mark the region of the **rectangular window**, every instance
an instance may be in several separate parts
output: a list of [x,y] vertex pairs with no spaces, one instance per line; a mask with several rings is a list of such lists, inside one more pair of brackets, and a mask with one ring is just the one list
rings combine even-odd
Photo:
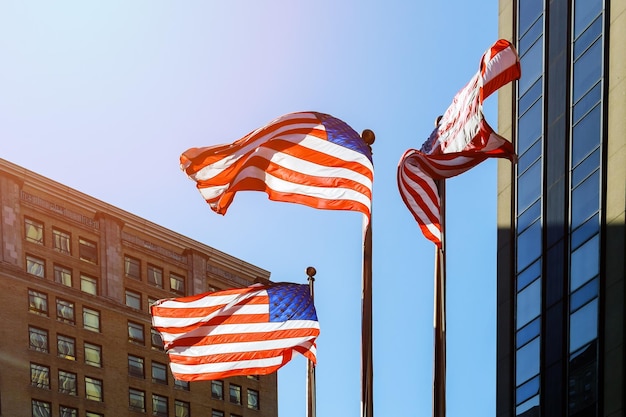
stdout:
[[85,363],[91,366],[98,367],[102,367],[102,348],[101,346],[86,342],[84,342],[84,347]]
[[144,370],[144,359],[133,355],[128,355],[128,372],[130,376],[138,377],[143,379],[145,377]]
[[141,308],[141,294],[127,289],[125,292],[125,302],[127,306],[135,309],[140,310]]
[[125,256],[125,275],[130,278],[141,280],[141,269],[140,264],[141,266],[140,260],[129,256]]
[[146,411],[145,402],[145,392],[131,388],[129,390],[129,406],[131,410],[135,411],[144,412]]
[[103,414],[87,411],[85,415],[85,417],[104,417],[104,415]]
[[183,381],[175,379],[174,380],[174,387],[177,389],[188,391],[190,390],[190,386],[189,381]]
[[220,410],[217,410],[213,409],[212,412],[211,417],[224,417],[224,412]]
[[55,282],[62,284],[69,287],[72,287],[72,270],[63,266],[59,265],[54,265],[54,278]]
[[47,330],[41,329],[34,327],[29,326],[29,347],[34,350],[47,353],[49,351],[48,344],[48,334]]
[[148,283],[153,285],[159,288],[163,288],[163,270],[157,266],[148,264],[147,269],[148,279]]
[[215,380],[211,381],[211,392],[212,398],[220,400],[223,400],[223,381],[219,380]]
[[29,310],[35,313],[47,316],[48,314],[48,301],[47,294],[37,291],[29,289]]
[[175,274],[170,274],[170,287],[171,291],[177,294],[181,295],[185,295],[185,281],[183,277]]
[[45,260],[35,257],[31,255],[26,255],[26,264],[27,272],[32,275],[42,278],[46,277],[45,276]]
[[96,243],[83,238],[79,238],[79,258],[84,261],[94,264],[98,263],[97,245]]
[[75,339],[71,337],[58,334],[57,337],[57,346],[58,356],[67,359],[72,360],[76,360],[75,347]]
[[60,417],[78,417],[78,410],[74,408],[63,406],[61,405],[59,408]]
[[85,329],[96,332],[100,332],[100,312],[91,308],[83,307],[83,325]]
[[156,394],[152,394],[152,408],[154,416],[163,417],[168,417],[168,401],[167,397],[161,396]]
[[71,324],[75,324],[74,303],[60,299],[56,299],[57,313],[57,320],[67,323]]
[[54,249],[62,253],[71,254],[71,241],[70,234],[66,232],[57,229],[53,229],[53,245]]
[[38,388],[50,389],[50,382],[49,377],[50,373],[50,369],[48,366],[32,363],[30,364],[31,378],[31,385]]
[[159,332],[153,328],[151,328],[151,346],[156,349],[160,350],[164,350],[164,345],[162,339],[162,338]]
[[27,241],[41,245],[45,244],[44,243],[44,228],[43,223],[32,219],[25,218],[24,222],[25,226],[25,237]]
[[144,326],[141,324],[129,321],[128,324],[128,337],[130,342],[136,343],[141,345],[145,344],[144,331]]
[[86,293],[94,295],[98,295],[98,283],[96,278],[83,274],[81,274],[81,290]]
[[229,385],[230,398],[230,402],[236,404],[241,404],[241,386],[233,384]]
[[179,400],[175,400],[175,417],[190,417],[190,403]]
[[167,385],[168,381],[167,380],[167,368],[165,364],[160,363],[152,361],[152,383],[158,383]]
[[91,377],[85,376],[85,388],[86,398],[90,400],[102,402],[103,400],[103,384],[101,380]]
[[51,417],[51,404],[48,402],[33,399],[31,403],[32,405],[32,417]]
[[76,374],[67,371],[59,370],[59,377],[58,381],[59,387],[59,392],[66,394],[73,395],[77,395]]
[[259,410],[259,392],[256,390],[251,389],[247,389],[247,407],[251,409],[258,410]]

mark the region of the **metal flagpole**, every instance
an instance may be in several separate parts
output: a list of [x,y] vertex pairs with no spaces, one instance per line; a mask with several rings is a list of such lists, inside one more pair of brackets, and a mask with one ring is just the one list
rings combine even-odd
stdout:
[[445,259],[445,179],[437,180],[437,185],[440,202],[441,246],[436,248],[435,265],[434,300],[434,369],[433,394],[433,417],[445,417],[446,413],[446,319],[445,315],[446,301],[446,282]]
[[[315,365],[312,360],[308,360],[307,367],[307,417],[316,417],[316,392],[315,369]],[[308,278],[311,300],[314,301],[314,285],[316,269],[310,266],[306,268],[306,273]]]

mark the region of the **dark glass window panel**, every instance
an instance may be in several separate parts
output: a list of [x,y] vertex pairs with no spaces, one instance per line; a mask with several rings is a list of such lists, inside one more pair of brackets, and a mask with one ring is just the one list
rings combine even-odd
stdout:
[[518,203],[518,213],[520,214],[524,211],[540,197],[541,191],[541,159],[532,165],[528,170],[518,177],[518,190],[517,195]]
[[539,336],[541,328],[541,322],[540,318],[537,318],[521,329],[517,332],[516,341],[516,347],[518,348],[522,346],[531,340],[538,336]]
[[542,201],[538,200],[529,208],[525,212],[520,215],[518,219],[517,227],[518,232],[522,232],[531,224],[538,219],[541,213],[541,202]]
[[596,16],[602,12],[602,0],[579,0],[574,2],[574,32],[576,37],[591,23]]
[[538,394],[539,390],[540,382],[539,376],[537,376],[516,389],[516,405],[524,402],[533,396]]
[[75,343],[75,339],[69,336],[57,335],[57,346],[58,356],[61,357],[72,360],[76,360]]
[[129,405],[130,409],[136,411],[145,412],[145,392],[130,388],[129,391]]
[[72,273],[71,269],[58,265],[54,265],[54,276],[55,282],[71,287],[72,285]]
[[530,46],[543,34],[543,16],[540,16],[532,25],[528,31],[520,38],[519,42],[518,53],[523,56],[527,51]]
[[571,225],[572,229],[576,228],[599,210],[599,171],[596,171],[572,191],[571,204],[572,216]]
[[84,261],[95,264],[97,264],[98,258],[98,254],[97,247],[96,243],[90,241],[79,237],[79,258]]
[[43,315],[48,315],[48,303],[47,294],[43,293],[33,290],[29,290],[29,310],[36,313]]
[[517,281],[517,290],[519,291],[525,287],[537,278],[541,276],[541,259],[534,263],[522,272],[518,274]]
[[160,417],[167,417],[168,409],[168,401],[167,397],[164,397],[156,394],[152,394],[152,403],[153,415]]
[[132,355],[128,355],[128,371],[129,375],[140,378],[144,378],[144,358],[138,357]]
[[572,175],[572,188],[573,188],[579,185],[581,181],[588,177],[593,171],[599,168],[600,164],[600,150],[596,149],[593,153],[586,158],[573,170]]
[[570,345],[569,349],[570,353],[575,351],[597,338],[598,326],[598,300],[597,298],[578,310],[570,316]]
[[29,327],[29,347],[34,350],[42,352],[48,352],[48,334],[47,330],[37,328],[33,327]]
[[599,235],[596,235],[591,239],[574,251],[571,255],[570,291],[572,292],[592,278],[599,274]]
[[524,114],[535,102],[541,98],[543,91],[543,78],[539,78],[539,80],[533,84],[533,86],[522,96],[520,98],[518,102],[518,111],[520,116]]
[[145,343],[144,330],[144,326],[141,324],[130,322],[128,322],[128,333],[129,341],[136,343],[143,344]]
[[574,79],[573,88],[573,101],[575,102],[595,84],[600,78],[602,74],[602,40],[600,39],[593,44],[574,64],[573,75]]
[[152,362],[152,381],[156,383],[159,383],[167,385],[167,370],[166,365],[159,363],[155,362]]
[[516,417],[531,417],[540,415],[539,410],[540,401],[540,397],[541,396],[537,395],[516,407]]
[[251,389],[247,389],[247,404],[248,408],[256,410],[259,410],[259,392],[255,390]]
[[175,379],[174,380],[174,387],[177,389],[188,391],[190,390],[190,386],[189,381],[183,381]]
[[148,282],[153,285],[154,285],[159,288],[163,288],[163,270],[160,268],[153,265],[148,265],[147,270],[148,278]]
[[221,400],[223,399],[223,381],[212,381],[211,384],[211,388],[212,398],[218,399]]
[[74,373],[59,370],[59,376],[58,380],[59,388],[59,392],[71,395],[77,395],[76,374]]
[[517,258],[518,263],[517,267],[518,271],[525,269],[529,264],[538,258],[541,254],[542,247],[541,242],[541,228],[540,221],[537,221],[517,237]]
[[85,363],[92,366],[98,367],[102,367],[102,350],[101,346],[92,344],[85,341],[84,346]]
[[50,389],[50,369],[48,366],[32,363],[30,364],[31,378],[31,385],[34,387],[46,389]]
[[589,112],[594,106],[600,102],[602,92],[601,88],[602,84],[599,82],[587,93],[576,103],[574,107],[573,118],[573,125],[577,124],[579,120]]
[[230,401],[231,403],[240,404],[241,404],[241,386],[232,384],[229,385]]
[[524,115],[520,117],[518,124],[518,154],[522,155],[537,139],[541,137],[542,131],[542,120],[543,100],[537,100]]
[[602,35],[602,19],[598,16],[591,26],[587,28],[575,42],[574,45],[574,60],[578,59],[581,54],[596,40]]
[[540,338],[537,338],[527,344],[516,352],[516,385],[518,386],[525,382],[539,373],[540,355]]
[[541,311],[541,279],[538,279],[517,294],[516,315],[516,328],[519,329],[524,326],[539,315]]
[[521,173],[525,172],[537,159],[541,157],[542,153],[542,147],[543,141],[539,139],[522,155],[520,157],[518,161],[518,172]]
[[175,417],[189,417],[190,415],[190,404],[187,402],[182,401],[178,400],[175,400]]
[[583,305],[594,298],[598,296],[599,283],[599,279],[595,278],[580,288],[575,292],[571,295],[570,306],[570,311],[572,312],[576,310]]
[[141,279],[140,260],[126,256],[125,259],[125,272],[126,276],[136,279]]
[[598,372],[597,341],[594,341],[577,352],[572,355],[569,362],[568,383],[568,394],[569,416],[576,417],[596,416],[596,403],[598,396]]
[[152,328],[151,329],[151,345],[152,347],[157,349],[162,350],[164,349],[164,346],[162,338],[160,333],[156,330]]
[[135,292],[130,290],[126,290],[125,293],[125,304],[130,307],[139,310],[141,309],[141,294]]
[[600,105],[598,105],[585,116],[579,123],[574,126],[572,142],[572,166],[576,166],[588,155],[599,146],[601,133]]
[[37,400],[31,400],[32,410],[32,417],[51,417],[51,403]]
[[599,232],[600,225],[599,224],[599,215],[597,212],[592,218],[588,220],[571,234],[571,248],[575,249],[582,243],[586,241],[594,234]]
[[523,7],[519,7],[519,33],[522,35],[543,12],[543,0],[528,0],[523,3]]
[[543,37],[541,37],[530,47],[528,51],[520,60],[523,70],[518,86],[518,94],[521,96],[533,85],[538,78],[542,76],[543,68]]
[[57,305],[57,320],[67,323],[71,324],[75,324],[74,303],[64,300],[57,299],[56,303]]

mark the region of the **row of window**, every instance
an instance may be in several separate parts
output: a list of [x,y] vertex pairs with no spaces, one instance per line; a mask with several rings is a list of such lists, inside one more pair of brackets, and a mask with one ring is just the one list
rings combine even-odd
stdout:
[[[126,255],[124,260],[125,276],[137,280],[142,280],[142,275],[141,260],[130,256]],[[164,270],[160,267],[149,263],[146,265],[147,281],[148,283],[158,288],[164,288]],[[174,293],[180,295],[185,295],[185,279],[180,275],[170,272],[169,277],[169,290]]]
[[[34,363],[30,362],[30,377],[31,385],[35,387],[49,390],[51,388],[50,381],[50,367],[46,365]],[[58,369],[58,392],[78,397],[77,374],[69,371]],[[101,402],[103,401],[103,383],[101,379],[94,378],[89,376],[84,376],[84,388],[85,398],[91,400]]]
[[[50,353],[49,338],[48,331],[34,326],[29,326],[29,348],[41,352],[46,353]],[[57,354],[58,356],[66,359],[75,361],[77,358],[77,348],[76,339],[70,336],[61,334],[57,334],[56,338]],[[102,346],[85,341],[83,343],[83,351],[85,363],[91,366],[102,367]]]
[[[229,401],[234,404],[242,405],[242,389],[241,385],[229,383]],[[248,388],[246,390],[247,396],[246,401],[246,405],[248,408],[258,410],[259,408],[259,391]],[[224,382],[220,380],[211,381],[211,394],[213,399],[224,400]]]
[[[34,289],[28,289],[29,305],[29,311],[40,315],[49,316],[48,294]],[[56,300],[56,314],[57,320],[70,324],[76,324],[75,303],[58,297]],[[83,306],[82,310],[83,328],[91,331],[100,332],[100,312],[89,307]]]
[[[25,233],[25,237],[27,241],[43,246],[45,245],[44,230],[44,224],[37,220],[30,218],[24,218]],[[70,255],[72,254],[71,233],[57,228],[52,228],[52,247],[59,252]],[[78,242],[78,249],[79,259],[94,264],[98,264],[98,252],[96,243],[83,237],[79,237]]]
[[[129,391],[129,409],[133,411],[146,412],[146,399],[145,392],[131,388]],[[157,394],[152,394],[152,415],[159,417],[168,417],[168,398]],[[32,417],[52,417],[52,404],[46,401],[31,399],[32,409]],[[175,400],[174,404],[175,410],[175,417],[190,417],[190,403],[179,400]],[[78,409],[71,407],[59,405],[59,417],[78,417]],[[104,417],[99,413],[86,411],[85,417]],[[233,414],[230,417],[240,417]]]
[[[31,399],[32,409],[32,417],[52,417],[52,406],[50,402],[43,401],[35,399]],[[78,409],[69,406],[59,405],[59,417],[78,417]],[[85,417],[104,417],[103,414],[87,411],[86,410]]]
[[[46,263],[44,259],[30,254],[26,254],[26,271],[30,274],[42,278],[46,278]],[[69,287],[73,287],[73,273],[71,268],[55,263],[53,266],[54,281],[61,284]],[[80,271],[80,288],[83,292],[94,295],[98,295],[98,279]]]

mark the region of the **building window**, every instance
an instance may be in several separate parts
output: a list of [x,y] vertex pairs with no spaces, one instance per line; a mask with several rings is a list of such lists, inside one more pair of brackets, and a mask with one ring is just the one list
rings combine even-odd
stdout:
[[152,415],[160,417],[168,417],[168,401],[167,397],[161,396],[153,393],[152,398]]
[[87,411],[85,415],[85,417],[104,417],[104,415],[103,414]]
[[151,328],[151,346],[156,349],[160,350],[164,350],[164,345],[162,339],[162,338],[159,332],[153,328]]
[[148,283],[153,285],[159,288],[163,288],[163,270],[157,266],[149,264],[147,267]]
[[211,381],[211,392],[212,398],[216,399],[223,400],[223,381],[219,380],[215,380]]
[[85,363],[91,366],[98,367],[102,367],[102,350],[101,346],[86,342],[84,342],[84,347]]
[[72,287],[72,273],[71,269],[58,265],[54,265],[54,278],[55,282],[65,285],[65,286]]
[[129,390],[129,408],[134,411],[144,412],[146,411],[145,402],[145,392],[131,388]]
[[33,399],[31,403],[32,405],[32,417],[51,417],[51,404],[48,402]]
[[60,299],[56,299],[57,313],[57,320],[67,323],[71,324],[75,324],[74,303]]
[[247,389],[247,407],[251,409],[259,410],[259,392],[256,390],[251,389]]
[[90,309],[92,308],[83,307],[83,325],[85,329],[96,332],[100,332],[100,312],[96,310]]
[[85,386],[86,398],[90,400],[102,402],[103,400],[103,385],[101,380],[86,376],[85,377]]
[[78,417],[78,409],[60,405],[59,409],[59,413],[60,417]]
[[25,218],[24,222],[25,226],[25,236],[27,241],[41,245],[45,244],[44,243],[44,228],[43,223],[37,221],[29,218]]
[[213,409],[212,412],[211,417],[224,417],[224,412],[220,410]]
[[167,385],[168,381],[167,380],[167,368],[165,364],[158,363],[153,361],[152,364],[152,383],[158,383]]
[[79,238],[79,258],[84,261],[94,264],[98,264],[97,244],[93,242],[83,238]]
[[81,291],[82,291],[89,294],[96,295],[98,294],[98,286],[97,279],[94,277],[89,276],[84,274],[81,274]]
[[144,359],[133,355],[128,355],[128,375],[144,379],[145,376],[144,371]]
[[236,404],[241,404],[241,386],[233,384],[229,385],[230,398],[230,402]]
[[135,309],[140,310],[141,308],[141,294],[127,289],[125,292],[125,302],[127,306]]
[[75,339],[71,337],[58,334],[57,337],[57,344],[58,356],[67,359],[72,360],[76,360],[75,347]]
[[37,291],[29,289],[29,309],[30,311],[38,314],[48,316],[48,301],[47,294]]
[[177,294],[181,295],[185,295],[185,281],[183,277],[175,274],[170,274],[170,287],[171,291]]
[[30,364],[31,380],[31,385],[38,388],[50,389],[50,382],[49,377],[50,373],[50,369],[48,366],[32,363]]
[[35,257],[31,255],[26,255],[26,262],[27,272],[32,275],[42,278],[46,277],[45,276],[45,260]]
[[190,417],[190,403],[179,400],[175,400],[175,417]]
[[53,229],[53,244],[54,249],[62,253],[71,254],[70,234],[66,232],[57,229]]
[[129,341],[135,343],[143,345],[145,344],[144,331],[144,325],[129,321],[128,324],[128,335]]
[[188,391],[190,390],[190,386],[189,381],[183,381],[175,379],[174,380],[174,387],[177,389]]
[[59,377],[58,381],[59,387],[59,392],[71,395],[77,395],[76,374],[67,371],[59,370]]
[[47,353],[49,351],[48,344],[48,331],[34,327],[29,327],[29,347],[34,350]]
[[130,278],[141,280],[141,269],[140,264],[141,266],[140,260],[129,256],[125,256],[125,275]]

